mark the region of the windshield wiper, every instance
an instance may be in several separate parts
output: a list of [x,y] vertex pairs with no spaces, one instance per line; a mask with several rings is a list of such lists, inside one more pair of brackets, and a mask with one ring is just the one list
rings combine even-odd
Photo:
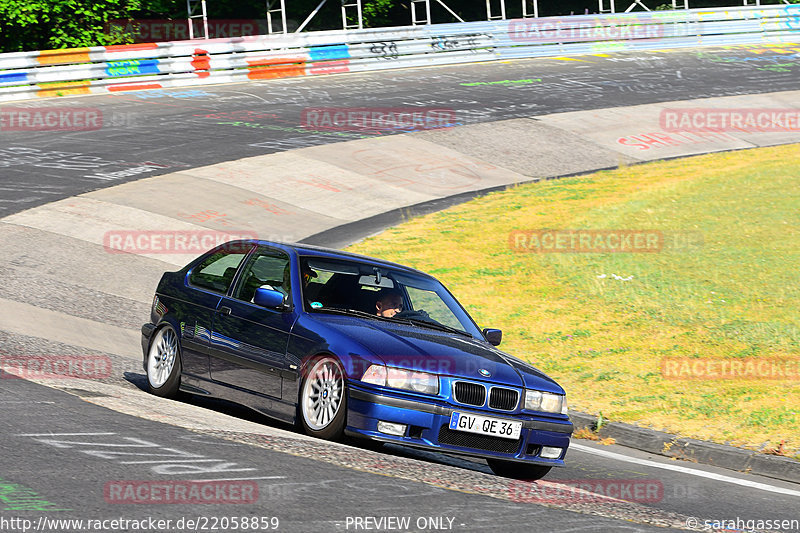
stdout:
[[401,317],[399,318],[391,317],[390,320],[407,323],[413,325],[423,326],[442,331],[456,333],[472,338],[472,335],[465,331],[442,324],[438,322],[433,322],[417,318],[407,317]]
[[330,308],[313,309],[314,312],[327,312],[336,314],[349,315],[380,320],[386,321],[399,322],[411,325],[423,326],[442,331],[456,333],[472,338],[472,335],[465,331],[442,324],[438,322],[433,322],[417,318],[409,317],[385,317],[378,315],[365,312],[360,310],[345,308],[330,307]]
[[379,319],[384,318],[377,315],[371,314],[360,310],[345,308],[332,307],[328,308],[313,309],[313,312],[328,312],[338,314],[349,315],[353,315],[361,317]]

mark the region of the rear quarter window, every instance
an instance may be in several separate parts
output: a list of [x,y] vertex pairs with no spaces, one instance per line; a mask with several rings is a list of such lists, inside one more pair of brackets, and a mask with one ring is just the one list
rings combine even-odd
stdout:
[[193,286],[221,293],[226,294],[232,282],[238,268],[246,254],[242,253],[232,253],[228,251],[221,251],[211,255],[194,268],[189,277],[189,283]]

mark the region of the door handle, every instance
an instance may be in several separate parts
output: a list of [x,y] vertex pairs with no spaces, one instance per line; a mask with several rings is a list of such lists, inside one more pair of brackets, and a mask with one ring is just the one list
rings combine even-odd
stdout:
[[228,316],[230,315],[232,311],[230,307],[224,306],[219,309],[221,314]]

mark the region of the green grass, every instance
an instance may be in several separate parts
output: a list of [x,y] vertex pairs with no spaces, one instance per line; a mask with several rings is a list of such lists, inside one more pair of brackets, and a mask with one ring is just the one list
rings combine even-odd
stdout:
[[[775,447],[782,441],[791,454],[800,450],[800,382],[796,380],[676,380],[663,377],[660,366],[662,358],[723,359],[800,359],[800,146],[790,145],[639,165],[585,176],[514,187],[438,213],[415,219],[351,247],[354,251],[398,261],[432,273],[444,282],[482,326],[504,329],[504,350],[531,361],[557,379],[566,388],[572,408],[683,435],[756,448]],[[549,229],[657,230],[670,237],[690,235],[693,241],[673,240],[658,253],[529,253],[512,249],[509,242],[510,231]]]

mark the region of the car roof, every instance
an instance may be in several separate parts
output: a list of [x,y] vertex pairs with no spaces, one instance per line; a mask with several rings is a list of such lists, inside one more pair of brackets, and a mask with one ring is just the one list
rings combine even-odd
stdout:
[[345,259],[368,263],[376,266],[380,266],[432,278],[432,276],[424,272],[404,265],[364,255],[313,245],[301,243],[292,243],[277,241],[255,240],[249,240],[243,242],[250,242],[259,245],[278,245],[278,246],[291,249],[301,256],[322,258],[329,259]]

